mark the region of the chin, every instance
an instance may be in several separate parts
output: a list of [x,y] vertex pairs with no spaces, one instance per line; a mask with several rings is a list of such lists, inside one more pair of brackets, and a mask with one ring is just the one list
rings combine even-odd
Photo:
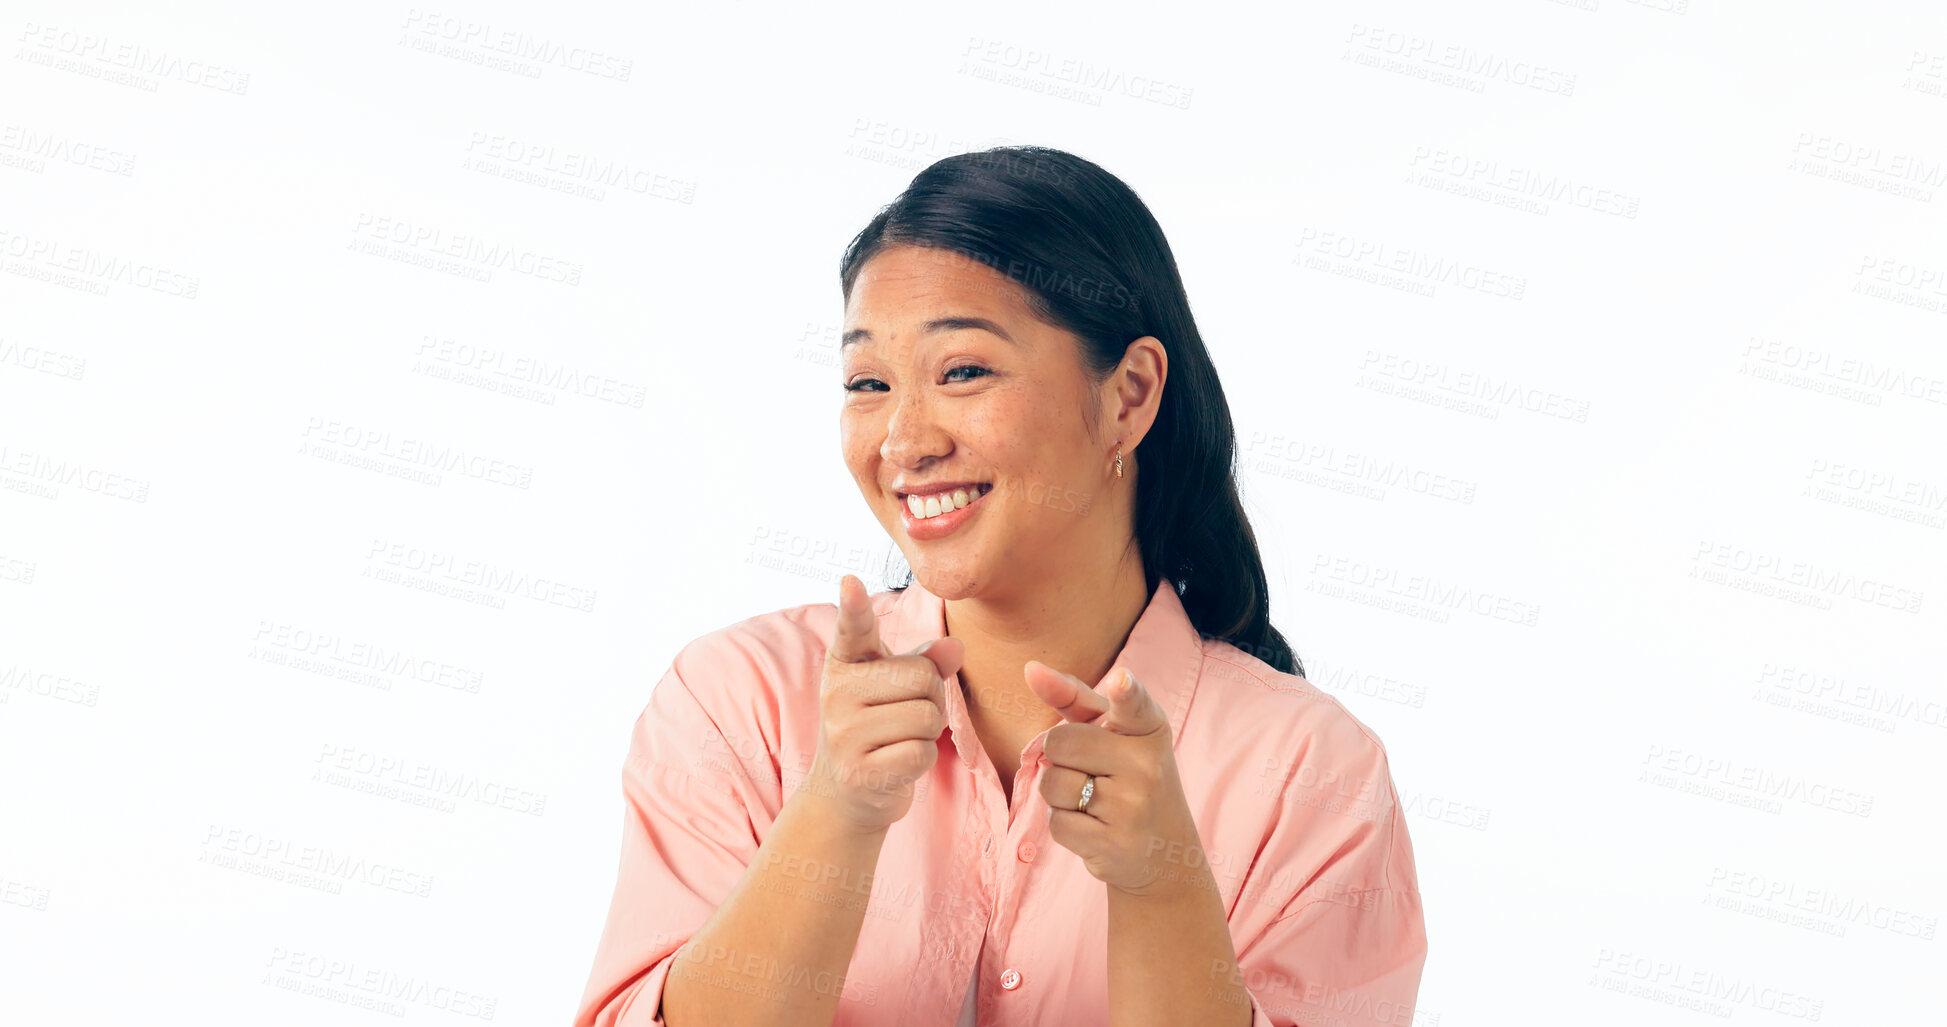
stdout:
[[929,592],[946,600],[968,599],[980,591],[980,576],[973,569],[956,565],[944,565],[936,561],[922,561],[915,563],[909,559],[909,564],[913,569],[915,581]]

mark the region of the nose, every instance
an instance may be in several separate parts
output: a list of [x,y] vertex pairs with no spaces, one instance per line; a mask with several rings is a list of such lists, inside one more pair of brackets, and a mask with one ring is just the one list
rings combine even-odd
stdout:
[[899,467],[916,467],[928,457],[944,457],[951,449],[951,437],[937,425],[920,393],[910,391],[897,401],[886,425],[886,435],[881,447],[882,460]]

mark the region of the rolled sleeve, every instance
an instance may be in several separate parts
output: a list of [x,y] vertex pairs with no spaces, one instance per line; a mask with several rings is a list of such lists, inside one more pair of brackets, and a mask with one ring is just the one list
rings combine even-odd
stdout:
[[[1282,902],[1277,916],[1239,949],[1237,962],[1252,1008],[1252,1027],[1411,1027],[1427,951],[1423,912],[1410,839],[1382,750],[1375,743],[1359,763],[1384,800],[1347,810],[1281,817],[1271,832],[1258,866],[1274,878],[1304,867],[1308,879]],[[1315,803],[1286,801],[1281,809],[1317,810]]]
[[696,659],[694,642],[673,661],[635,723],[622,775],[624,811],[620,861],[613,897],[587,986],[573,1022],[574,1027],[662,1027],[662,989],[681,947],[729,895],[753,861],[761,840],[752,811],[763,807],[751,764],[768,762],[768,748],[748,725],[725,726],[710,715],[684,678],[685,658]]
[[1352,898],[1316,901],[1274,923],[1247,956],[1239,955],[1253,1012],[1252,1027],[1412,1027],[1426,951],[1419,892],[1376,888]]

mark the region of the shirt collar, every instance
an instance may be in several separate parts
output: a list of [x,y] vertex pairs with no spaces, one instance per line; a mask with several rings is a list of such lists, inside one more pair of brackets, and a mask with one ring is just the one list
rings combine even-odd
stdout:
[[[1172,581],[1163,576],[1112,665],[1128,668],[1168,716],[1173,744],[1182,737],[1182,729],[1202,666],[1202,640],[1185,611]],[[894,653],[906,653],[924,642],[946,634],[945,601],[915,581],[902,590],[889,593],[892,597],[882,613],[881,641]],[[948,720],[956,734],[972,734],[957,673],[948,680]],[[957,746],[963,761],[973,766],[972,746]]]

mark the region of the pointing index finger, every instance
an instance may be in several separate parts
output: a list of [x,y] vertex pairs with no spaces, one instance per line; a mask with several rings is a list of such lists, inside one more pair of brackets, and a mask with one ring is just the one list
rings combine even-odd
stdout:
[[1057,670],[1036,660],[1029,660],[1024,667],[1024,674],[1031,689],[1045,704],[1055,709],[1067,722],[1090,723],[1111,709],[1111,705],[1105,697],[1073,676]]

